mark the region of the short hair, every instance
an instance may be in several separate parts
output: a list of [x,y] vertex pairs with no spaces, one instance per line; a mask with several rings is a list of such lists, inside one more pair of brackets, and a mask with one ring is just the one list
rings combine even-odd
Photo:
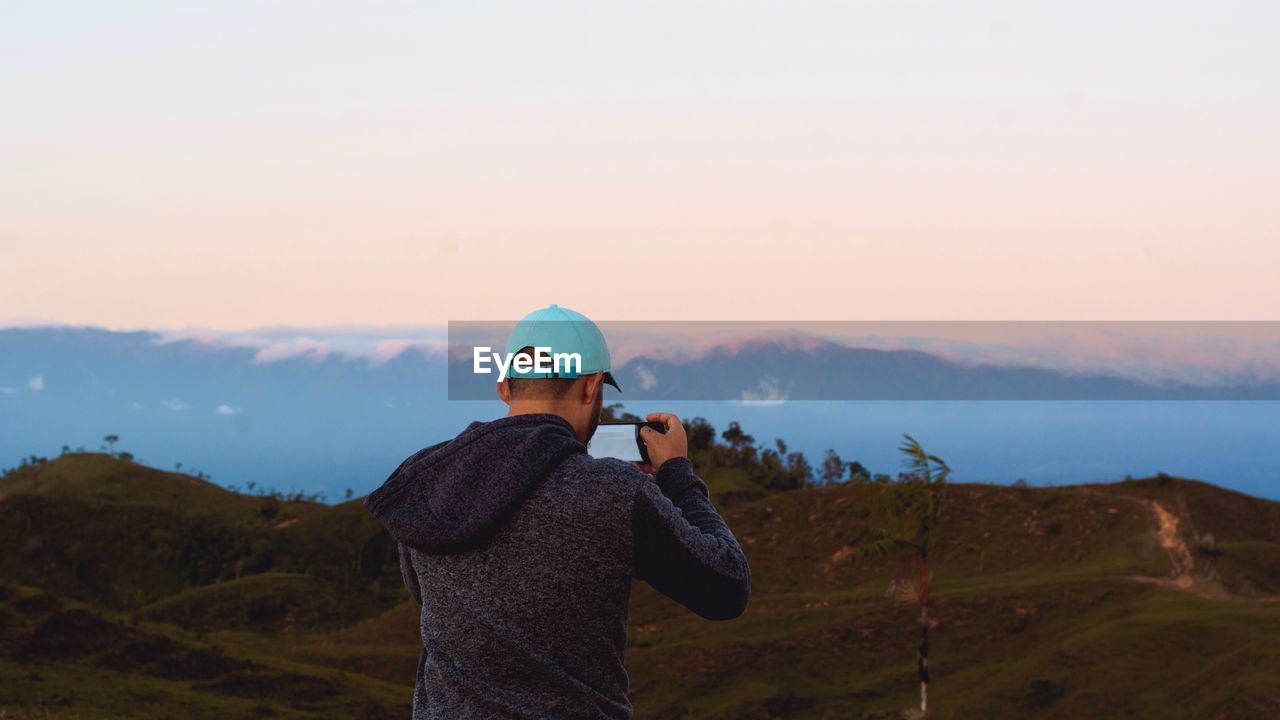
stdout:
[[569,395],[576,378],[516,378],[510,377],[506,379],[512,398],[525,399],[562,399]]
[[[568,395],[577,378],[525,378],[508,376],[506,380],[512,398],[549,400],[562,399]],[[532,361],[534,357],[534,347],[527,346],[516,352],[515,357],[526,356]]]

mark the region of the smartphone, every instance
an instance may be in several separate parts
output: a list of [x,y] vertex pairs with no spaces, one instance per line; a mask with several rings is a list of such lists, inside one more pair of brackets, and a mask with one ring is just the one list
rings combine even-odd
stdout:
[[647,426],[661,433],[665,433],[665,425],[659,421],[645,422],[601,423],[597,428],[588,445],[588,453],[596,458],[609,457],[631,462],[650,463],[647,449],[641,437],[640,428]]

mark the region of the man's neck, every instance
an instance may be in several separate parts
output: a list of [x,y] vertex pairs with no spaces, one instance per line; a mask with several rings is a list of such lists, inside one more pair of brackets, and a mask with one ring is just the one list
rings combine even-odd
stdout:
[[554,401],[528,400],[512,402],[509,406],[508,416],[532,414],[553,414],[561,416],[568,420],[568,415],[562,403]]
[[575,435],[582,442],[582,432],[573,421],[573,416],[562,401],[548,400],[532,400],[513,401],[509,406],[508,417],[532,414],[552,414],[561,417],[573,427]]

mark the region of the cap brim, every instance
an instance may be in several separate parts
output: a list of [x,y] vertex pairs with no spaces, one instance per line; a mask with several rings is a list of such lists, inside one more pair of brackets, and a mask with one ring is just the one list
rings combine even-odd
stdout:
[[616,381],[612,375],[608,370],[603,373],[603,382],[608,384],[612,386],[620,392],[621,392],[621,389]]

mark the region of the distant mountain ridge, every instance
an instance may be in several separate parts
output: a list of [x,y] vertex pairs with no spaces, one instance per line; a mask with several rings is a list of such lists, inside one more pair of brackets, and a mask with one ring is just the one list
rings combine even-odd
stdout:
[[[635,354],[613,369],[628,399],[765,402],[814,400],[1280,400],[1280,381],[1242,377],[1229,382],[1201,383],[1162,381],[1146,382],[1104,371],[1067,371],[1026,364],[1000,364],[954,360],[920,350],[858,347],[816,337],[779,336],[742,339],[714,345],[680,359],[668,359],[668,353]],[[472,357],[457,355],[449,359],[448,376],[450,399],[479,399],[491,396],[496,373],[475,374]]]
[[631,359],[616,372],[644,399],[815,400],[1131,400],[1280,399],[1280,383],[1269,381],[1247,382],[1232,386],[1210,386],[1181,383],[1145,383],[1102,372],[1069,372],[1030,366],[963,363],[918,350],[889,350],[855,347],[829,342],[798,346],[759,340],[737,349],[717,348],[691,362],[676,362],[644,357]]
[[[194,340],[167,340],[163,333],[64,327],[0,328],[0,467],[11,466],[27,454],[53,455],[63,446],[96,450],[105,434],[119,435],[125,448],[144,461],[210,472],[217,482],[255,483],[285,491],[325,492],[330,499],[376,487],[408,454],[460,431],[469,421],[500,416],[491,378],[475,376],[467,365],[451,364],[440,349],[407,341],[377,346],[366,328],[362,337],[375,354],[356,354],[288,342],[262,360],[263,348]],[[921,351],[853,348],[815,338],[776,338],[720,345],[679,360],[635,355],[614,369],[625,392],[609,392],[609,402],[686,401],[699,398],[733,402],[704,403],[691,412],[703,413],[721,427],[753,405],[768,408],[785,400],[1022,398],[1035,397],[1098,399],[1134,398],[1280,397],[1280,387],[1260,382],[1234,388],[1143,384],[1124,378],[1023,367],[966,364]],[[816,459],[829,446],[847,455],[856,439],[833,437],[836,426],[797,403],[750,420],[762,444],[782,436]],[[1134,466],[1117,454],[1096,458],[1104,477],[1180,468],[1152,462]],[[1025,469],[983,471],[972,459],[968,466],[981,479],[1038,478]],[[1237,471],[1239,455],[1227,440],[1215,482]],[[449,402],[457,377],[471,384],[462,395],[480,402]],[[1265,469],[1253,468],[1247,488],[1263,488]],[[1087,467],[1065,474],[1071,481],[1100,477]],[[930,417],[911,417],[896,432],[923,427]],[[1255,434],[1252,417],[1232,421]]]
[[[1229,382],[1142,382],[1115,372],[1055,370],[1030,364],[1001,364],[959,361],[921,350],[857,347],[821,338],[778,335],[718,343],[685,359],[668,359],[668,353],[632,355],[614,370],[617,377],[627,379],[627,396],[643,399],[720,400],[920,400],[924,399],[1059,400],[1280,400],[1280,381],[1240,376]],[[104,381],[129,381],[130,375],[111,363],[124,363],[128,369],[148,369],[148,380],[162,380],[171,373],[185,380],[258,380],[280,382],[289,378],[326,378],[345,381],[412,377],[433,391],[448,386],[452,398],[491,399],[493,377],[473,374],[470,357],[446,360],[443,348],[407,340],[383,341],[377,355],[328,349],[323,343],[255,347],[189,339],[172,339],[158,331],[114,331],[91,327],[0,327],[0,386],[14,388],[35,374],[53,376],[66,369],[70,378],[87,375],[95,385],[100,374]]]

